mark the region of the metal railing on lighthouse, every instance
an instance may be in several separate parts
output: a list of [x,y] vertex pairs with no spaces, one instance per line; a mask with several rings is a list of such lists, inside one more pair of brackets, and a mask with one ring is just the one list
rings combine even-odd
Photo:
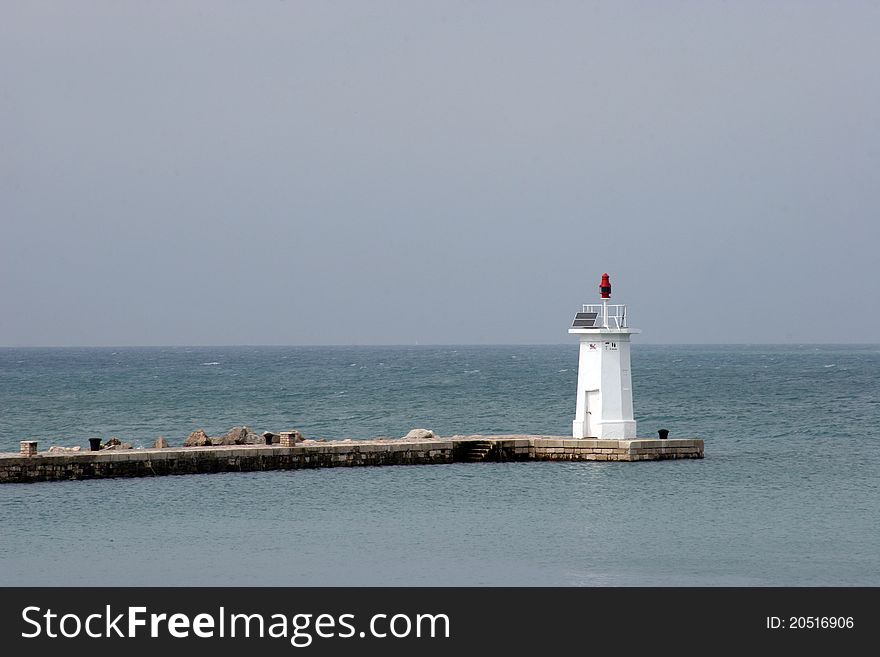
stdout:
[[604,304],[583,304],[581,311],[576,314],[571,328],[592,329],[600,329],[604,328],[619,329],[627,328],[627,313],[625,304]]

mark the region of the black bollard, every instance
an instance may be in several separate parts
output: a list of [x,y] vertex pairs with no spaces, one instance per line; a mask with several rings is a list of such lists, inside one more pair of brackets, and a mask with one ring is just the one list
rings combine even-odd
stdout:
[[264,440],[266,445],[272,445],[273,441],[273,435],[269,433],[270,434],[264,434]]
[[89,438],[90,450],[93,451],[99,451],[101,448],[101,438]]
[[658,429],[659,439],[663,440],[668,438],[669,430],[665,429]]

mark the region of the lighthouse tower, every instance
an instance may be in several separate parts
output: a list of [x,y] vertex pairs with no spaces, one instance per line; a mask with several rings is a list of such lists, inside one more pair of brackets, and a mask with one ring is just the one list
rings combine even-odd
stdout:
[[585,304],[576,315],[569,333],[580,337],[576,411],[573,426],[573,438],[621,439],[630,440],[636,438],[636,422],[633,417],[632,389],[630,366],[630,336],[642,332],[627,326],[626,305],[610,305],[611,289],[609,275],[604,273],[599,287],[601,304]]

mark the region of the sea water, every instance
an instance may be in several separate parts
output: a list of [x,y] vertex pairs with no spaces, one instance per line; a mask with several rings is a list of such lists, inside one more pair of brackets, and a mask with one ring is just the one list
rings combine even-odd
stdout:
[[[876,346],[655,346],[634,344],[632,356],[634,402],[640,435],[653,437],[663,427],[674,437],[704,438],[706,459],[631,463],[507,463],[285,471],[0,485],[0,585],[880,585],[880,348]],[[397,437],[418,426],[444,435],[482,433],[569,434],[575,403],[577,345],[547,346],[131,348],[83,349],[0,349],[0,451],[17,451],[20,439],[87,447],[89,437],[118,438],[148,447],[161,434],[176,446],[196,427],[217,436],[235,425],[274,431],[296,428],[312,438]]]

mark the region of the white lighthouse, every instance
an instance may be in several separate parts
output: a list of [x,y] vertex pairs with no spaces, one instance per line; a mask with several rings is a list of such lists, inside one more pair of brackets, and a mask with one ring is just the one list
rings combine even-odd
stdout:
[[600,304],[584,304],[581,311],[577,313],[569,333],[578,335],[580,340],[576,411],[573,426],[573,438],[619,439],[630,440],[636,438],[636,422],[633,417],[632,388],[630,366],[630,336],[642,332],[627,326],[626,305],[610,305],[611,287],[608,274],[604,273],[600,285]]

